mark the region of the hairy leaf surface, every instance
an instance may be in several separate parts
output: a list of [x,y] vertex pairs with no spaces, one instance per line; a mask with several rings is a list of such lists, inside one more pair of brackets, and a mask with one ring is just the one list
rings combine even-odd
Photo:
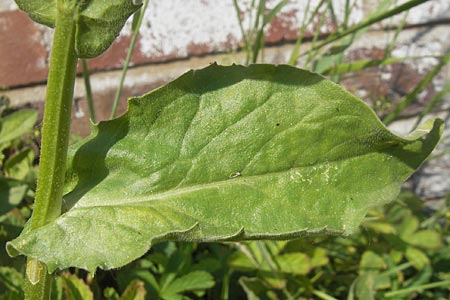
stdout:
[[119,267],[143,255],[155,242],[167,240],[188,241],[209,241],[295,238],[306,234],[329,233],[349,234],[359,225],[368,208],[392,200],[398,193],[401,185],[424,160],[436,145],[443,129],[441,120],[431,121],[410,136],[403,138],[388,131],[366,104],[351,95],[335,84],[318,75],[288,66],[253,65],[249,67],[212,65],[204,69],[188,72],[175,81],[144,96],[130,100],[128,112],[122,117],[95,125],[93,134],[73,151],[67,176],[67,193],[64,197],[65,211],[58,219],[34,231],[25,230],[20,237],[8,244],[9,253],[36,257],[47,264],[50,270],[75,266],[93,271],[97,266],[106,269]]
[[[129,16],[138,9],[141,5],[135,5],[132,0],[117,0],[111,1],[96,0],[66,1],[65,9],[71,11],[71,15],[76,21],[76,50],[79,58],[93,58],[105,52],[119,34]],[[39,23],[52,27],[56,26],[57,5],[55,0],[15,0],[20,9],[29,14],[30,18]]]

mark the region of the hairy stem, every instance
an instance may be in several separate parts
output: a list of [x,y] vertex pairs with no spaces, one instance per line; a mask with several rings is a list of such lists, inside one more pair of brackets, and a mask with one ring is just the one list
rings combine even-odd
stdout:
[[[40,170],[38,179],[36,197],[29,229],[33,230],[46,224],[57,218],[61,212],[62,199],[71,115],[72,99],[76,72],[77,60],[75,49],[75,22],[70,9],[66,9],[63,3],[59,3],[50,62],[45,109],[43,122],[40,161]],[[33,258],[28,258],[25,285],[25,300],[48,299],[50,289],[51,277],[48,273],[45,265]]]

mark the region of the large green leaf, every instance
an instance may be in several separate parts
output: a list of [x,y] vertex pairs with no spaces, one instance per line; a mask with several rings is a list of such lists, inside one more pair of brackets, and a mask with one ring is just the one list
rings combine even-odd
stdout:
[[[111,1],[97,0],[72,0],[66,2],[66,6],[73,10],[72,14],[76,22],[76,50],[79,58],[90,58],[98,56],[108,48],[119,34],[128,17],[140,7],[140,5],[135,5],[132,0],[115,0]],[[20,9],[28,13],[33,20],[40,23],[54,28],[56,22],[57,8],[56,0],[15,0]]]
[[8,244],[9,254],[36,257],[47,264],[50,270],[74,266],[94,271],[97,266],[106,269],[119,267],[141,256],[156,242],[166,240],[201,241],[296,238],[306,234],[333,233],[350,234],[359,225],[369,207],[384,203],[396,197],[401,185],[426,158],[438,142],[443,129],[442,120],[433,120],[407,138],[398,137],[385,128],[368,106],[333,83],[318,75],[288,66],[255,65],[248,67],[236,66],[224,67],[213,65],[202,70],[190,71],[173,82],[142,97],[129,100],[129,112],[119,118],[94,126],[94,133],[79,146],[70,159],[66,190],[71,191],[64,196],[65,211],[58,219],[34,231],[25,230],[20,237]]

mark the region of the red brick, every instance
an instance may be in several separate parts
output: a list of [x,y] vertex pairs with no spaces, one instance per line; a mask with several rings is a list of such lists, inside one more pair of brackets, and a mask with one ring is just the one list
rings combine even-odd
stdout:
[[18,11],[4,12],[0,14],[0,87],[8,87],[45,81],[48,71],[47,60],[47,51],[42,41],[42,33],[36,24],[32,22],[26,14]]

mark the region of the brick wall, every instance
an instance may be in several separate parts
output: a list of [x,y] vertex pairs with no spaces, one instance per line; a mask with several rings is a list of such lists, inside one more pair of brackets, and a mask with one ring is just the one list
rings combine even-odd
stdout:
[[[243,61],[244,55],[239,50],[242,45],[242,37],[232,0],[167,0],[163,1],[150,1],[132,59],[132,66],[126,79],[123,95],[118,112],[126,110],[126,98],[141,94],[177,77],[189,69],[203,67],[214,61],[224,64]],[[42,111],[45,94],[45,82],[48,70],[48,60],[51,47],[52,30],[32,22],[27,15],[19,11],[12,0],[1,0],[0,5],[0,95],[8,97],[14,106],[26,105],[36,107]],[[441,55],[450,51],[450,0],[432,0],[410,11],[406,18],[406,28],[401,33],[392,53],[394,57],[432,55]],[[439,62],[431,57],[426,59],[412,60],[379,69],[369,69],[355,76],[344,78],[342,83],[352,92],[372,103],[386,97],[397,99],[411,90],[429,69]],[[129,21],[118,38],[107,52],[95,59],[89,60],[95,105],[98,120],[105,119],[109,116],[111,105],[119,79],[120,69],[124,60],[131,37],[131,25]],[[291,0],[266,29],[265,41],[269,46],[265,51],[265,63],[286,63],[291,52],[304,16],[305,0]],[[401,22],[403,15],[399,15],[391,20],[378,24],[360,38],[346,53],[348,59],[374,59],[383,57],[386,45],[395,33],[395,26]],[[79,135],[89,134],[88,114],[82,79],[78,77],[75,89],[72,132]],[[450,71],[448,66],[410,109],[409,114],[417,111],[450,79]],[[373,11],[379,1],[371,0],[354,0],[350,23],[357,23]],[[318,29],[323,36],[336,29],[332,17],[327,15],[322,26],[317,16],[307,27],[306,37],[311,37]],[[239,0],[244,27],[248,27],[251,21],[250,0]],[[343,19],[345,0],[337,0],[333,2],[338,23]],[[393,125],[394,130],[407,131],[409,123],[405,121]],[[266,1],[268,10],[279,0]],[[448,110],[450,106],[449,98],[440,110]],[[312,0],[310,5],[314,6],[320,1]],[[444,183],[450,185],[450,175]]]

